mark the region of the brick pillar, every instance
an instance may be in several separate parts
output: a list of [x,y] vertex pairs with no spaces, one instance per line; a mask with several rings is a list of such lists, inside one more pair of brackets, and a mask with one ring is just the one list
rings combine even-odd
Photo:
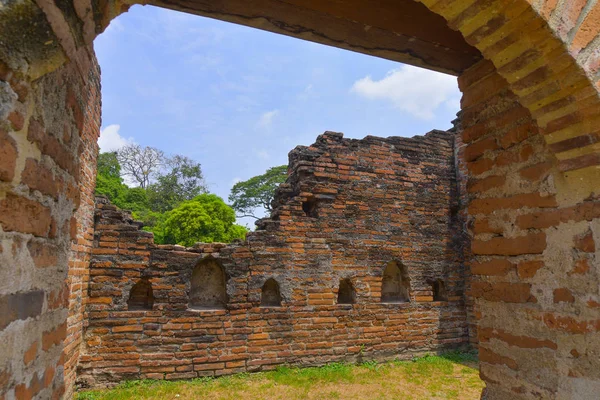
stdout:
[[469,224],[472,236],[471,289],[479,343],[481,376],[487,383],[484,399],[594,398],[600,385],[600,362],[596,354],[600,325],[596,246],[600,233],[600,203],[595,195],[582,199],[572,194],[566,177],[558,168],[558,162],[547,146],[528,110],[521,106],[502,77],[497,74],[492,64],[484,61],[469,69],[458,81],[463,92],[460,136],[466,145],[463,157],[468,172]]
[[[48,399],[69,396],[70,388],[65,386],[65,349],[71,355],[76,343],[65,340],[73,336],[72,321],[68,320],[69,286],[67,281],[71,243],[77,239],[78,231],[74,214],[82,201],[87,202],[94,169],[95,151],[93,144],[97,139],[97,131],[85,128],[87,123],[98,119],[97,99],[89,103],[90,85],[97,91],[97,82],[82,74],[82,66],[88,66],[90,75],[97,74],[89,52],[84,47],[77,53],[75,61],[33,82],[6,68],[0,68],[0,198],[0,344],[0,397],[26,399],[34,397]],[[81,324],[81,315],[72,317]],[[73,380],[68,377],[66,383],[69,387]]]

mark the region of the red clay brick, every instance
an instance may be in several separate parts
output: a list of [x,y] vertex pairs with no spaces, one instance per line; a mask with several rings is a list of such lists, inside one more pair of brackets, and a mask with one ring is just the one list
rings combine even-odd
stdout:
[[17,145],[13,138],[8,135],[9,134],[0,128],[0,181],[5,181],[10,182],[14,177],[16,162],[18,154]]
[[468,208],[470,215],[483,214],[490,214],[497,210],[502,209],[540,208],[549,208],[556,207],[557,204],[554,196],[544,196],[538,193],[528,193],[524,194],[520,194],[509,197],[497,198],[482,198],[474,199],[470,204]]
[[595,244],[592,231],[589,231],[584,234],[579,236],[574,239],[574,248],[575,248],[584,252],[591,253],[595,252]]
[[15,231],[25,233],[30,233],[36,236],[49,236],[51,228],[52,220],[50,209],[35,201],[9,193],[8,193],[5,199],[0,200],[0,222],[4,231]]
[[548,348],[555,350],[558,348],[556,343],[551,340],[512,334],[502,329],[485,327],[478,327],[478,336],[481,342],[489,342],[491,338],[500,340],[510,345],[522,348],[532,349],[539,348]]
[[534,277],[538,270],[544,267],[544,262],[540,260],[530,260],[526,261],[522,261],[518,263],[517,268],[517,272],[519,277],[523,279],[526,278],[530,278]]
[[56,199],[57,199],[59,191],[59,186],[55,180],[53,172],[43,165],[42,165],[32,158],[28,158],[21,178],[23,183],[27,185],[32,190],[38,190],[43,194],[48,195]]
[[66,322],[52,330],[43,332],[42,339],[42,349],[47,352],[53,345],[58,345],[63,342],[66,337],[67,329]]
[[487,261],[479,263],[480,262],[473,262],[471,266],[471,273],[475,275],[502,276],[505,276],[509,271],[515,267],[515,265],[509,261],[505,259],[494,259]]
[[479,361],[482,362],[492,364],[498,364],[505,365],[513,370],[517,370],[518,368],[517,362],[515,360],[508,357],[502,356],[484,347],[479,347]]
[[471,286],[471,290],[474,297],[478,298],[482,298],[488,301],[493,302],[522,303],[536,303],[537,301],[535,297],[531,294],[531,285],[526,283],[494,282],[496,283],[482,282],[473,282]]
[[559,289],[554,289],[553,294],[553,299],[554,303],[565,302],[570,303],[574,303],[575,299],[571,291],[567,288],[557,288]]
[[544,178],[549,174],[551,169],[554,165],[550,162],[546,161],[547,162],[542,162],[529,167],[524,168],[519,171],[521,177],[530,181],[535,182],[540,180]]

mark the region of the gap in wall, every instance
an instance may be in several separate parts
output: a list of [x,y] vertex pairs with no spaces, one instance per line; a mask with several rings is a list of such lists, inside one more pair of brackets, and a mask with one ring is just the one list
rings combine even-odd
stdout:
[[[341,132],[351,138],[423,135],[432,129],[449,129],[458,109],[460,96],[455,77],[382,59],[220,21],[149,6],[135,6],[112,22],[105,32],[96,39],[95,47],[102,70],[103,113],[100,151],[112,151],[130,143],[158,148],[169,154],[182,154],[200,163],[208,190],[226,200],[233,184],[263,173],[270,167],[287,164],[287,153],[298,145],[309,145],[326,130]],[[239,218],[237,222],[254,229],[254,218]],[[264,211],[257,209],[257,215],[264,216]]]

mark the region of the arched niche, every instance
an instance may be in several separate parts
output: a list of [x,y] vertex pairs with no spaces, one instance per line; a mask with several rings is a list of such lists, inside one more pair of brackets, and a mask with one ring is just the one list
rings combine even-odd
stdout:
[[144,278],[135,283],[131,289],[129,294],[128,305],[128,310],[152,310],[154,301],[152,286],[148,279]]
[[263,285],[261,293],[261,307],[280,307],[282,300],[279,285],[275,279],[269,278]]
[[433,301],[447,301],[448,299],[447,291],[445,285],[444,281],[440,279],[437,279],[432,282]]
[[401,303],[410,301],[410,284],[408,275],[405,266],[394,261],[390,261],[387,265],[383,273],[381,291],[381,303]]
[[338,304],[352,304],[356,303],[356,293],[353,285],[350,279],[346,278],[341,280],[339,285],[337,301]]
[[218,261],[212,258],[208,258],[199,262],[192,272],[189,299],[189,307],[193,309],[225,309],[228,302],[226,287],[226,277],[224,269]]

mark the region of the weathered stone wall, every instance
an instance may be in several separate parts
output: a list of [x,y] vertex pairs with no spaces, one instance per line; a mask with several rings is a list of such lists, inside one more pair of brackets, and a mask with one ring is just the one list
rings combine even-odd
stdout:
[[[79,379],[82,385],[103,385],[130,378],[176,379],[274,368],[278,364],[314,365],[343,360],[405,358],[467,343],[468,337],[464,300],[464,283],[461,241],[455,240],[460,226],[452,133],[435,131],[423,137],[350,140],[337,133],[325,132],[311,147],[299,147],[290,153],[290,177],[278,190],[271,219],[260,220],[258,231],[249,234],[245,242],[228,245],[200,244],[193,248],[154,245],[152,235],[139,229],[128,213],[121,211],[99,198],[93,251],[84,353],[81,358]],[[381,303],[390,298],[401,280],[407,283],[409,301],[390,304]],[[222,265],[227,292],[218,290],[220,276],[206,274]],[[355,304],[338,304],[338,290],[342,281],[356,293],[342,295],[340,300]],[[434,301],[433,286],[441,281],[440,298]],[[197,294],[193,284],[199,276],[205,287]],[[202,308],[203,294],[211,293],[205,304],[212,310]],[[210,260],[203,270],[194,270],[203,261]],[[384,272],[393,279],[382,284]],[[279,292],[282,306],[276,306]]]
[[[93,178],[97,147],[99,112],[99,75],[93,54],[83,49],[75,55],[72,63],[33,81],[0,65],[0,394],[0,398],[59,398],[71,389],[74,376],[72,366],[77,359],[76,348],[81,343],[82,307],[69,308],[69,286],[67,277],[77,273],[69,269],[79,260],[85,261],[79,248],[73,247],[76,252],[69,251],[86,224],[84,214],[90,212],[90,197],[93,193]],[[79,210],[79,223],[73,215],[83,201],[86,205]],[[84,262],[79,268],[88,268]],[[81,285],[76,291],[82,293]]]
[[[560,172],[555,158],[527,109],[521,106],[504,79],[500,77],[490,63],[482,62],[466,72],[459,80],[463,94],[460,133],[465,144],[464,157],[469,174],[468,182],[470,227],[473,236],[471,269],[473,280],[470,294],[474,298],[476,322],[478,333],[481,376],[487,383],[487,399],[591,399],[597,397],[600,384],[599,331],[600,327],[598,310],[600,306],[598,251],[596,244],[600,238],[600,200],[597,195],[581,200],[576,190],[570,186],[569,177]],[[543,133],[548,135],[562,127],[554,124]]]

